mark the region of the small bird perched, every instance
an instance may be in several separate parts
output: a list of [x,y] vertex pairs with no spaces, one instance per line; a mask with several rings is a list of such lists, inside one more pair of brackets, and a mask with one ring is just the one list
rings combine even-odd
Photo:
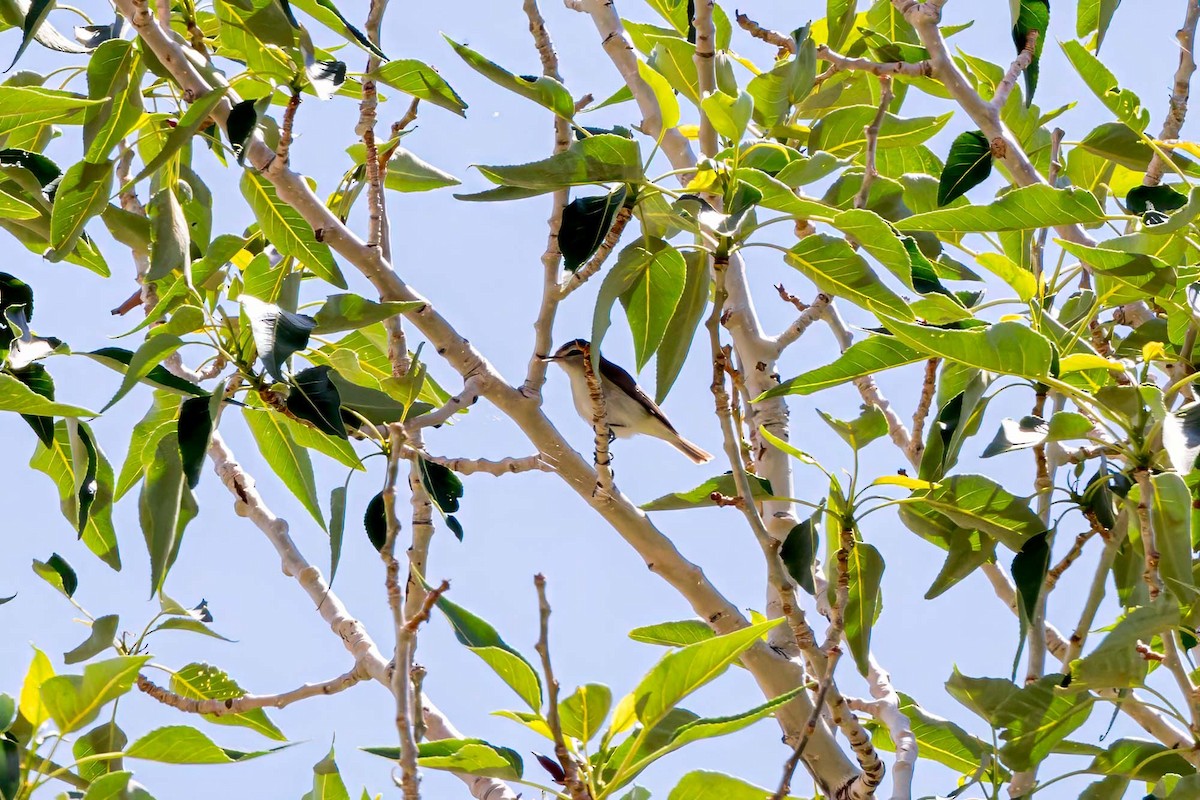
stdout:
[[[626,438],[638,434],[644,434],[666,441],[698,464],[710,461],[713,456],[682,437],[676,430],[659,407],[625,370],[601,356],[599,360],[599,372],[606,405],[608,426],[615,437]],[[585,359],[589,343],[582,339],[576,339],[561,346],[553,355],[542,357],[547,361],[553,361],[563,368],[569,377],[573,400],[578,413],[586,422],[593,419],[593,407],[585,369]]]

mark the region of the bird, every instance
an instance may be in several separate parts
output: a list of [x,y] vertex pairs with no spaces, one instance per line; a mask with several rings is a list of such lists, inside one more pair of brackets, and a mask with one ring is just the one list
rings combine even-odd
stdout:
[[[599,360],[599,372],[605,400],[608,425],[613,436],[626,439],[636,434],[644,434],[666,441],[698,465],[712,460],[712,455],[681,436],[659,407],[625,370],[601,356]],[[542,357],[544,361],[556,363],[567,373],[576,410],[585,421],[593,420],[593,406],[585,369],[585,359],[591,347],[586,339],[575,339],[564,344],[552,355]]]

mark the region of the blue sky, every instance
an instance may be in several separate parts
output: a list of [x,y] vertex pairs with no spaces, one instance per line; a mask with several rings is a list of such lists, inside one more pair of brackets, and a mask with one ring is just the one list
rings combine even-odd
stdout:
[[[439,529],[428,577],[451,579],[453,600],[490,620],[511,644],[532,656],[538,621],[532,576],[542,571],[550,582],[555,668],[566,691],[583,682],[606,682],[619,698],[662,653],[625,636],[635,626],[691,616],[687,604],[553,475],[467,478],[463,506],[464,544]],[[275,693],[336,676],[351,667],[350,657],[312,609],[258,530],[233,514],[230,497],[207,470],[198,492],[202,514],[190,527],[166,591],[183,603],[208,599],[218,630],[237,644],[174,633],[155,641],[155,662],[175,667],[197,660],[219,665],[254,693]],[[548,199],[505,204],[465,204],[444,192],[389,196],[396,267],[514,382],[524,376],[539,295]],[[126,568],[118,576],[99,563],[76,542],[47,477],[24,468],[35,438],[16,415],[0,415],[0,436],[10,459],[0,490],[8,524],[0,594],[20,594],[0,611],[0,690],[17,692],[35,641],[62,667],[61,654],[87,636],[68,604],[28,570],[30,561],[59,551],[80,571],[79,601],[94,614],[120,613],[123,629],[139,630],[157,608],[148,596],[148,569],[132,496],[117,506],[115,518]],[[391,56],[420,58],[436,66],[470,105],[467,120],[428,106],[405,146],[463,180],[465,191],[487,186],[472,164],[520,163],[544,156],[551,144],[549,115],[471,72],[438,35],[441,30],[519,73],[539,71],[519,2],[462,1],[436,4],[395,3],[385,26],[385,49]],[[916,538],[890,514],[874,515],[862,533],[885,554],[884,609],[872,645],[899,690],[984,737],[989,732],[941,689],[953,666],[970,675],[1007,676],[1017,640],[1017,624],[978,573],[934,602],[920,599],[942,563],[941,552]],[[395,741],[387,690],[368,683],[336,697],[308,701],[271,715],[298,746],[269,758],[229,767],[171,767],[136,763],[137,778],[166,800],[217,796],[298,797],[309,789],[310,769],[337,735],[338,759],[351,791],[389,789],[389,764],[355,749]],[[102,347],[136,321],[107,315],[135,288],[130,259],[94,225],[114,274],[108,281],[66,264],[49,264],[9,241],[4,269],[31,283],[37,294],[37,329],[82,351]],[[548,745],[489,712],[519,703],[481,661],[457,645],[443,620],[436,618],[421,634],[418,660],[428,667],[427,691],[463,732],[528,752]],[[764,599],[762,559],[740,516],[729,510],[659,513],[655,522],[738,606],[762,609]],[[1184,4],[1156,1],[1124,4],[1103,50],[1110,65],[1150,108],[1155,131],[1164,112],[1178,52],[1173,38]],[[730,738],[691,747],[654,765],[641,783],[663,798],[680,775],[697,768],[724,770],[761,785],[775,785],[787,753],[772,722],[765,722]],[[335,588],[384,649],[391,647],[381,565],[358,524],[366,501],[381,486],[380,461],[351,483],[346,549]],[[358,109],[347,99],[309,101],[299,111],[292,163],[328,192],[346,167]],[[633,440],[615,445],[617,485],[638,502],[691,487],[718,470],[693,466],[661,442]],[[619,85],[589,19],[545,0],[545,13],[572,93],[609,96]],[[264,465],[237,414],[228,413],[222,431],[310,561],[327,564],[328,539]],[[533,453],[516,428],[485,402],[460,421],[426,437],[431,453],[492,458]],[[1107,118],[1052,42],[1047,44],[1037,102],[1045,109],[1080,101],[1059,123],[1075,141]],[[704,358],[694,353],[664,408],[683,434],[712,452],[720,452]],[[861,402],[852,390],[835,390],[791,403],[796,442],[831,467],[850,467],[849,453],[813,413],[815,407],[849,418]],[[979,21],[952,41],[968,52],[1006,65],[1012,56],[1006,2],[947,4],[946,22]],[[1027,393],[1008,392],[1015,405],[995,404],[959,469],[983,471],[1016,490],[1029,485],[1034,463],[1027,451],[978,464],[975,459],[1004,415],[1027,413]],[[765,327],[778,332],[794,313],[776,299],[770,285],[781,281],[803,298],[814,290],[768,250],[758,249],[748,264]],[[119,383],[116,374],[79,357],[51,361],[61,400],[94,405]],[[252,220],[237,190],[238,174],[201,155],[202,172],[217,198],[213,232],[238,232]],[[703,714],[734,713],[762,701],[746,673],[733,670],[685,704]],[[101,445],[116,465],[123,459],[130,428],[149,404],[149,392],[140,388],[94,425]],[[547,414],[582,452],[590,450],[590,429],[576,418],[562,373],[550,372]],[[741,9],[765,24],[786,31],[824,13],[824,3],[758,0]],[[122,702],[121,717],[131,739],[156,726],[195,721],[137,695]],[[1060,627],[1073,624],[1095,560],[1089,554],[1065,576],[1050,611]],[[782,359],[785,378],[832,359],[835,342],[816,326]],[[556,342],[583,335],[589,328],[597,281],[565,303],[556,326]],[[917,398],[917,371],[881,375],[880,386],[907,419]],[[954,788],[952,774],[924,760],[917,768],[917,794],[943,794]],[[199,723],[221,745],[247,750],[269,744],[250,732]],[[869,447],[862,461],[874,476],[904,465],[886,439]],[[79,60],[33,47],[21,66],[45,71]],[[346,471],[314,455],[323,505]],[[430,771],[425,777],[426,797],[464,797],[457,781]],[[628,333],[619,322],[605,344],[610,359],[633,362]],[[75,128],[47,151],[64,167],[80,156]],[[905,115],[951,111],[950,103],[911,92]],[[738,33],[734,47],[760,64],[769,63],[773,50]],[[1110,708],[1101,706],[1076,738],[1094,743],[1108,724]],[[1050,30],[1054,39],[1074,36],[1073,11],[1061,2]],[[819,474],[797,470],[797,496],[816,500],[822,490]],[[631,104],[596,113],[596,123],[635,123]],[[967,122],[956,117],[932,145],[941,155]],[[633,20],[653,21],[651,9],[627,0],[618,9]],[[842,681],[846,693],[865,693],[847,660]],[[1072,797],[1083,784],[1064,781],[1046,795]],[[343,264],[353,289],[370,296],[370,286]],[[402,97],[380,115],[389,124],[407,105]],[[436,362],[432,368],[447,387],[459,382]],[[0,50],[12,52],[19,37],[0,33]],[[333,33],[315,30],[317,44],[335,45]],[[1070,542],[1081,523],[1073,519],[1059,543]],[[345,49],[352,69],[361,69],[362,56]],[[71,14],[59,11],[50,19],[68,27]],[[527,756],[529,776],[540,780],[536,763]],[[978,202],[990,196],[985,186],[970,195]]]

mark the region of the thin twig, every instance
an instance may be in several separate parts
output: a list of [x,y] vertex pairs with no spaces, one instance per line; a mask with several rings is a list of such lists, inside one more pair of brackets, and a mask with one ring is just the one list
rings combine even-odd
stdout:
[[912,421],[913,425],[909,448],[907,452],[910,462],[919,465],[925,448],[924,441],[924,427],[936,390],[936,384],[937,370],[941,360],[935,357],[927,360],[921,394]]
[[876,115],[864,130],[866,142],[865,168],[860,189],[854,200],[854,207],[860,209],[866,207],[871,187],[878,174],[876,163],[878,140],[881,127],[894,96],[891,76],[885,74],[878,77],[881,90],[881,97]]
[[161,703],[184,712],[221,717],[240,714],[257,709],[270,708],[282,708],[308,698],[335,694],[350,688],[360,682],[369,678],[362,664],[356,664],[354,668],[337,678],[314,684],[305,684],[297,689],[273,695],[244,695],[224,699],[187,697],[157,685],[141,674],[137,676],[136,685],[139,690]]
[[595,433],[594,463],[596,468],[597,478],[595,493],[601,496],[611,496],[613,492],[613,476],[612,463],[609,447],[611,433],[608,423],[606,401],[600,376],[596,372],[593,365],[590,343],[583,346],[584,367],[593,413],[593,426]]
[[[832,300],[831,296],[822,292],[817,294],[812,303],[800,308],[800,313],[796,320],[782,333],[775,340],[776,351],[780,353],[800,338],[814,322],[823,318],[827,306]],[[782,284],[775,287],[781,298],[796,305],[799,301],[787,292]]]
[[823,44],[817,47],[816,55],[818,59],[828,62],[831,66],[821,77],[824,81],[840,71],[865,72],[879,76],[903,75],[909,77],[929,77],[932,73],[931,61],[926,60],[915,62],[877,62],[862,58],[848,57],[837,53]]
[[795,52],[795,44],[792,38],[773,30],[763,27],[740,11],[734,14],[738,25],[752,36],[778,48],[779,58]]
[[1154,495],[1148,468],[1140,467],[1134,470],[1134,477],[1140,493],[1136,509],[1145,557],[1145,566],[1143,578],[1149,589],[1149,596],[1152,602],[1160,595],[1164,587],[1159,572],[1160,553],[1157,548],[1157,539],[1150,510],[1151,499]]
[[538,597],[539,617],[539,636],[536,648],[541,660],[548,691],[546,720],[553,737],[555,753],[563,772],[563,782],[573,800],[590,800],[590,793],[585,783],[580,779],[578,766],[566,745],[558,712],[559,692],[559,684],[554,675],[551,660],[549,644],[549,619],[551,612],[546,593],[546,579],[540,572],[533,578]]
[[1036,52],[1036,46],[1040,33],[1036,30],[1030,30],[1027,35],[1024,47],[1013,62],[996,89],[992,102],[992,106],[999,111],[1003,109],[1021,74],[1030,67]]
[[297,87],[293,87],[291,96],[283,114],[280,130],[279,144],[276,150],[276,159],[281,166],[289,164],[290,149],[293,139],[293,130],[296,114],[301,102],[301,90]]

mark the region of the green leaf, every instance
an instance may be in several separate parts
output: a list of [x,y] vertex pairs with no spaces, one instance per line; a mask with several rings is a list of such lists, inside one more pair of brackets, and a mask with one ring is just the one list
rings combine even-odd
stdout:
[[874,335],[855,343],[848,348],[832,363],[809,371],[786,381],[759,396],[755,402],[784,395],[808,395],[829,388],[847,383],[858,378],[924,360],[927,356],[892,336]]
[[854,450],[859,450],[880,437],[887,435],[889,429],[886,417],[878,407],[871,406],[863,409],[859,417],[850,421],[845,421],[835,418],[824,412],[817,410],[818,415]]
[[[139,380],[144,383],[179,394],[195,396],[208,396],[208,392],[192,383],[172,374],[160,365],[155,364]],[[78,353],[124,374],[126,374],[136,354],[122,348],[107,347],[90,352]],[[139,364],[139,371],[145,368],[145,364]],[[161,338],[160,333],[151,338]]]
[[33,647],[34,654],[23,681],[18,700],[18,706],[21,717],[29,721],[30,725],[37,728],[51,716],[40,691],[43,684],[56,674],[48,657],[38,647]]
[[1014,770],[1027,770],[1039,763],[1064,739],[1086,722],[1093,708],[1094,698],[1086,692],[1060,689],[1063,675],[1048,675],[1013,692],[995,712],[995,723],[1004,730],[1000,735],[1006,742],[1000,749],[1001,760]]
[[574,117],[574,102],[569,91],[556,79],[546,76],[519,76],[509,72],[472,49],[456,42],[442,34],[449,44],[468,65],[490,80],[504,88],[539,104],[566,120]]
[[1015,497],[998,484],[983,475],[963,474],[945,479],[930,489],[915,491],[909,503],[918,509],[925,508],[939,512],[957,524],[970,530],[978,530],[991,536],[1018,553],[1027,539],[1043,532],[1046,526],[1030,507],[1028,499]]
[[149,660],[150,656],[123,656],[87,665],[82,675],[61,675],[48,678],[41,685],[41,697],[50,716],[63,734],[74,732],[95,719],[104,705],[120,696],[129,692],[139,669]]
[[1155,781],[1168,774],[1190,775],[1194,769],[1180,753],[1159,743],[1136,739],[1120,739],[1110,744],[1104,754],[1096,756],[1086,769],[1090,774],[1117,775],[1136,780]]
[[0,732],[6,732],[16,719],[17,713],[17,708],[16,701],[12,696],[5,693],[0,693]]
[[151,632],[166,630],[177,630],[195,633],[228,642],[234,641],[219,634],[199,619],[188,617],[171,617],[154,627]]
[[930,231],[954,233],[1031,230],[1052,226],[1075,224],[1094,224],[1104,220],[1104,211],[1090,192],[1076,188],[1058,189],[1046,185],[1038,184],[1011,190],[990,204],[940,209],[910,216],[902,220],[901,227],[907,231]]
[[67,665],[83,662],[112,647],[119,623],[119,617],[115,615],[105,615],[94,620],[91,625],[91,632],[85,641],[70,651],[64,654],[64,661]]
[[133,355],[118,390],[101,411],[107,411],[129,392],[138,382],[147,377],[154,368],[160,366],[160,362],[170,356],[182,346],[183,342],[178,336],[165,334],[148,337]]
[[387,527],[386,508],[383,494],[380,492],[373,496],[366,506],[363,522],[368,538],[374,548],[381,552],[386,542],[386,531]]
[[624,204],[628,195],[628,187],[623,185],[605,195],[577,197],[564,208],[558,236],[558,242],[565,270],[573,273],[589,260],[607,236],[617,212]]
[[421,192],[458,185],[462,182],[452,175],[428,163],[403,147],[397,147],[389,160],[385,180],[385,187],[394,191],[405,192]]
[[[90,463],[92,455],[85,446],[82,450],[72,446],[72,436],[65,420],[55,423],[53,442],[48,446],[39,443],[29,463],[30,467],[46,474],[55,484],[58,490],[61,511],[75,531],[79,532],[81,515],[80,501],[84,478],[93,468]],[[112,467],[101,449],[95,446],[94,459],[94,492],[84,492],[91,495],[82,534],[82,541],[88,549],[115,570],[120,570],[121,562],[111,514],[114,487]],[[81,424],[79,429],[92,440],[90,430]],[[76,460],[81,457],[86,460],[81,463]]]
[[388,59],[386,54],[370,41],[364,33],[352,25],[331,0],[288,0],[291,4],[303,11],[346,38],[349,41],[384,60]]
[[1044,378],[1049,374],[1053,358],[1051,343],[1045,338],[1020,322],[999,322],[984,329],[970,330],[951,330],[890,321],[886,322],[889,331],[900,341],[931,356],[937,356],[969,366],[992,372],[1036,379]]
[[32,41],[51,10],[55,7],[55,0],[33,0],[28,5],[28,9],[25,13],[22,26],[22,38],[17,50],[6,72],[11,70]]
[[468,106],[449,84],[430,66],[414,59],[397,59],[384,64],[370,74],[371,78],[392,88],[406,93],[421,100],[449,110],[461,116],[465,116],[465,111]]
[[[77,768],[80,776],[96,785],[101,785],[105,775],[123,770],[123,760],[120,755],[128,743],[127,735],[115,723],[108,721],[99,724],[77,738],[72,746],[72,752],[77,761],[93,756],[97,757],[106,754],[119,754],[115,757],[98,758],[94,761],[79,764]],[[124,800],[123,796],[118,795],[111,800]],[[129,800],[146,800],[142,797],[136,797]]]
[[514,166],[478,166],[480,172],[493,183],[548,192],[576,185],[597,184],[614,182],[638,184],[644,179],[638,145],[635,141],[615,134],[601,134],[573,142],[567,150],[540,161]]
[[273,303],[268,303],[244,293],[239,299],[250,323],[256,348],[266,370],[278,381],[285,380],[283,369],[289,359],[294,353],[307,347],[310,335],[316,327],[316,321],[310,316],[285,311]]
[[0,190],[0,213],[5,218],[17,220],[35,219],[41,216],[41,212],[36,208],[18,197],[4,190]]
[[305,800],[349,800],[349,794],[336,763],[334,749],[332,744],[329,753],[313,767],[314,778],[312,791],[305,795]]
[[275,751],[242,752],[219,747],[203,733],[193,727],[180,725],[158,728],[138,739],[125,752],[125,757],[172,764],[226,764],[249,760]]
[[422,307],[424,303],[418,301],[377,303],[354,294],[337,294],[329,296],[312,318],[315,324],[311,332],[320,335],[342,331],[358,329]]
[[[505,780],[519,780],[523,773],[523,763],[519,754],[511,749],[493,745],[481,739],[444,739],[418,743],[418,764],[423,767],[497,778]],[[393,760],[399,760],[399,747],[372,747],[362,749],[366,752]]]
[[133,428],[126,457],[117,478],[114,493],[114,499],[119,500],[136,484],[153,454],[158,438],[177,426],[176,421],[180,406],[177,399],[166,392],[156,392],[152,405],[145,415]]
[[1083,38],[1092,33],[1096,33],[1096,47],[1097,53],[1102,45],[1114,15],[1122,0],[1079,0],[1076,27],[1076,34],[1078,38]]
[[1076,41],[1059,42],[1064,53],[1087,86],[1118,119],[1139,133],[1144,132],[1150,122],[1150,111],[1142,107],[1140,98],[1130,90],[1120,88],[1117,77],[1094,55]]
[[811,595],[815,595],[816,591],[812,567],[817,556],[819,544],[818,526],[824,511],[818,510],[808,519],[801,522],[792,528],[780,549],[780,557],[788,572],[798,585]]
[[740,92],[736,98],[717,90],[705,96],[701,102],[701,108],[718,134],[735,143],[740,141],[751,119],[754,103],[750,95],[744,91]]
[[78,162],[65,172],[55,193],[51,214],[50,231],[50,243],[57,255],[49,257],[54,262],[73,250],[82,235],[85,223],[105,209],[113,188],[114,162],[110,159],[97,164],[85,161]]
[[602,727],[612,705],[612,694],[609,688],[601,684],[587,684],[577,688],[570,696],[560,701],[558,710],[562,733],[586,744],[592,740]]
[[650,239],[647,243],[637,242],[624,249],[621,253],[614,271],[620,270],[625,276],[625,287],[620,296],[632,332],[638,372],[644,367],[663,340],[668,325],[682,297],[685,286],[687,267],[682,254],[669,244],[659,239]]
[[[171,674],[170,690],[183,697],[201,700],[228,700],[243,697],[247,693],[222,669],[203,663],[191,663]],[[286,741],[286,737],[266,715],[263,709],[254,709],[236,714],[204,715],[205,719],[215,724],[250,728],[267,737],[278,741]]]
[[659,138],[668,130],[678,125],[680,118],[680,108],[671,83],[659,72],[646,63],[639,59],[637,63],[639,76],[650,87],[661,112],[661,130]]
[[132,775],[130,771],[116,771],[103,774],[92,781],[83,795],[83,800],[121,800],[121,798],[135,796],[127,791]]
[[282,414],[274,411],[245,408],[243,413],[258,449],[275,474],[324,530],[325,525],[317,495],[317,488],[310,457],[306,449],[298,445],[286,425]]
[[228,87],[218,86],[213,88],[192,103],[170,131],[163,142],[161,148],[145,165],[139,173],[122,187],[120,191],[125,191],[148,176],[155,174],[183,148],[203,128],[210,123],[208,118],[225,97]]
[[341,418],[341,401],[338,388],[330,376],[336,374],[329,366],[323,365],[306,369],[294,375],[286,402],[287,411],[294,416],[310,423],[318,430],[328,435],[343,439],[347,438],[346,428]]
[[1038,283],[1036,276],[1031,272],[1000,253],[980,253],[975,257],[979,264],[1009,285],[1017,294],[1018,298],[1024,302],[1028,302],[1037,295]]
[[[910,697],[900,693],[899,710],[909,721],[920,758],[926,758],[940,763],[961,774],[971,774],[990,760],[991,744],[971,735],[954,722],[929,714]],[[895,753],[895,745],[886,726],[875,723],[868,723],[874,745],[881,750]]]
[[699,620],[688,619],[679,621],[660,623],[636,628],[629,633],[629,637],[635,641],[671,647],[682,647],[711,639],[717,636],[710,627]]
[[1196,589],[1192,571],[1191,523],[1193,499],[1185,480],[1176,472],[1162,472],[1151,476],[1154,494],[1151,510],[1151,520],[1155,533],[1155,542],[1160,554],[1160,575],[1167,589],[1185,606],[1195,600]]
[[991,174],[993,158],[990,143],[985,135],[980,130],[964,132],[957,137],[952,145],[939,180],[937,206],[945,206],[979,184],[983,183]]
[[154,459],[147,465],[146,476],[139,499],[139,519],[150,556],[151,576],[151,593],[155,594],[161,589],[167,574],[178,554],[184,529],[197,512],[195,499],[187,485],[181,460],[177,434],[171,431],[160,439],[155,449]]
[[8,134],[28,127],[55,124],[82,124],[88,110],[101,104],[102,100],[90,100],[74,93],[26,86],[0,85],[0,134]]
[[686,266],[684,287],[679,301],[668,323],[656,355],[656,402],[662,404],[678,376],[689,353],[698,327],[707,308],[710,282],[708,260],[705,255],[696,251],[686,251],[683,255]]
[[78,579],[75,571],[66,560],[54,552],[46,562],[34,560],[32,566],[34,572],[40,577],[67,597],[72,597],[78,586]]
[[346,282],[327,244],[318,240],[312,228],[292,206],[279,198],[273,185],[255,172],[246,170],[241,181],[241,191],[254,213],[266,237],[279,251],[282,255],[294,258],[315,275],[339,288],[346,288]]
[[845,636],[856,664],[861,674],[867,675],[872,628],[882,608],[881,581],[885,565],[882,557],[875,547],[858,541],[849,552],[849,600],[844,610],[845,624]]
[[1070,663],[1072,685],[1109,688],[1130,688],[1144,685],[1149,664],[1136,651],[1137,642],[1149,642],[1155,637],[1177,628],[1180,623],[1179,606],[1172,598],[1162,597],[1154,604],[1136,608],[1125,615],[1087,656]]
[[[822,151],[841,158],[853,156],[864,150],[867,143],[865,128],[871,124],[879,111],[874,105],[852,105],[839,108],[822,115],[811,131],[808,146],[809,152]],[[941,131],[951,118],[953,114],[945,114],[938,117],[925,117],[905,119],[887,112],[881,124],[877,141],[878,148],[913,146],[921,144]]]
[[[703,507],[716,506],[715,501],[710,497],[714,492],[729,497],[740,496],[732,473],[727,473],[708,480],[691,490],[669,494],[640,506],[644,511],[656,511],[679,510]],[[769,482],[754,475],[749,475],[751,491],[756,503],[778,499],[773,496]]]
[[669,794],[668,800],[764,800],[772,795],[772,791],[758,787],[726,774],[708,771],[694,771],[685,775]]
[[1094,431],[1092,422],[1082,415],[1072,412],[1059,412],[1053,416],[1049,423],[1039,417],[1027,416],[1019,420],[1007,418],[1002,421],[1000,429],[993,440],[983,452],[982,457],[986,458],[1000,454],[1033,447],[1046,442],[1085,438]]
[[540,678],[526,659],[504,641],[490,624],[463,608],[451,602],[443,596],[437,600],[437,605],[450,623],[459,642],[481,657],[497,674],[512,689],[536,712],[541,710],[542,692]]
[[1034,54],[1031,62],[1024,72],[1024,78],[1026,89],[1026,105],[1031,104],[1037,87],[1040,70],[1040,59],[1048,33],[1050,14],[1049,0],[1016,0],[1019,5],[1016,12],[1012,32],[1012,37],[1018,56],[1026,47],[1029,33],[1035,31],[1039,34],[1034,47]]
[[820,290],[846,299],[880,316],[904,320],[913,320],[913,315],[906,302],[884,285],[862,256],[855,252],[847,241],[824,234],[816,234],[804,238],[785,255],[785,261],[814,283]]
[[198,485],[204,461],[210,445],[220,405],[223,399],[224,389],[223,385],[216,390],[211,398],[190,398],[181,404],[177,426],[177,434],[180,450],[181,464],[189,487],[193,489]]
[[155,193],[148,204],[147,210],[151,223],[150,267],[144,278],[149,281],[162,280],[177,271],[183,272],[190,262],[190,238],[187,220],[174,190],[170,188],[164,188]]
[[140,83],[144,70],[139,52],[131,42],[118,38],[104,42],[94,51],[88,63],[87,76],[89,98],[105,102],[85,123],[83,128],[86,160],[90,162],[102,162],[124,137],[135,130],[142,117],[143,107]]
[[37,393],[18,378],[6,373],[0,373],[0,411],[11,411],[23,414],[40,416],[95,417],[98,413],[84,408],[55,402]]
[[1025,624],[1032,624],[1037,601],[1042,589],[1049,567],[1051,553],[1048,544],[1048,532],[1044,532],[1028,538],[1014,558],[1011,567],[1013,580],[1017,590],[1019,610]]
[[634,692],[636,715],[646,729],[650,729],[662,721],[677,704],[694,691],[722,674],[734,660],[761,640],[762,635],[779,623],[780,618],[753,625],[668,653],[645,675]]

